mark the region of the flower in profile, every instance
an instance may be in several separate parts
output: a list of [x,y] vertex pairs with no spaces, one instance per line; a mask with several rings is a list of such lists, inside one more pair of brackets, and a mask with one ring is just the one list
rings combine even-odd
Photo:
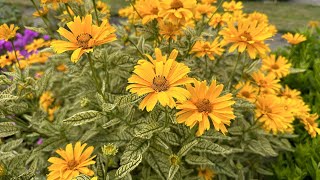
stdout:
[[262,59],[263,62],[261,70],[266,71],[275,75],[277,79],[278,78],[281,78],[287,76],[289,73],[291,65],[285,57],[281,56],[278,56],[276,59],[276,55],[273,54],[267,57]]
[[243,8],[242,2],[241,1],[237,2],[233,0],[229,2],[224,2],[222,5],[222,6],[224,9],[224,11],[235,11],[242,10]]
[[275,75],[270,73],[266,75],[260,71],[252,74],[252,77],[259,88],[262,88],[259,90],[265,94],[274,94],[280,90],[281,86],[279,83],[280,80],[278,78],[277,80]]
[[216,37],[214,41],[210,43],[211,42],[203,41],[197,41],[193,47],[190,53],[196,53],[194,54],[198,57],[203,57],[206,55],[208,56],[210,60],[214,60],[215,59],[214,55],[218,55],[221,56],[224,50],[225,49],[221,48],[221,44],[219,42],[219,37]]
[[25,49],[29,52],[34,52],[38,50],[43,47],[49,46],[49,43],[44,40],[45,39],[40,38],[38,39],[34,39],[33,42],[25,46]]
[[270,132],[269,131],[273,132],[273,134],[277,134],[279,132],[283,133],[286,132],[291,132],[293,128],[292,123],[294,121],[294,117],[290,111],[285,110],[284,105],[280,102],[282,102],[280,98],[276,96],[272,95],[267,95],[265,96],[259,96],[257,99],[255,113],[256,111],[256,117],[259,122],[263,123],[263,127],[266,131]]
[[110,11],[108,5],[102,1],[100,0],[96,2],[96,7],[99,12],[108,16],[110,15]]
[[136,6],[135,6],[137,10],[142,18],[142,23],[145,24],[146,24],[151,21],[158,18],[158,13],[160,9],[160,1],[158,0],[152,0],[154,1],[146,0],[140,0],[136,2]]
[[235,86],[235,89],[239,90],[237,94],[237,97],[243,98],[251,102],[253,102],[257,99],[256,98],[258,92],[256,87],[253,87],[249,81],[245,82],[241,82]]
[[42,9],[39,9],[39,11],[35,11],[33,14],[33,16],[38,17],[46,16],[48,14],[49,10],[47,6],[45,4],[45,7],[44,5]]
[[316,28],[316,27],[320,26],[320,22],[318,21],[309,21],[308,24],[308,26],[312,28]]
[[218,33],[223,36],[223,44],[227,44],[231,43],[232,44],[230,48],[229,47],[229,52],[233,52],[236,49],[238,49],[238,53],[243,53],[246,49],[251,59],[255,59],[258,53],[261,56],[265,55],[266,53],[270,51],[270,49],[263,41],[271,37],[272,37],[272,32],[271,34],[268,30],[268,24],[264,23],[260,23],[256,21],[251,21],[244,19],[246,20],[241,20],[239,21],[237,27],[232,21],[227,23],[229,24]]
[[3,40],[8,41],[10,39],[15,37],[16,36],[16,32],[19,28],[20,27],[15,27],[14,24],[12,24],[9,26],[6,24],[4,24],[0,26],[0,40]]
[[51,157],[47,160],[53,164],[48,167],[49,172],[50,172],[47,177],[48,180],[59,180],[61,179],[66,180],[70,180],[80,174],[84,174],[89,176],[93,176],[94,172],[86,166],[88,166],[96,163],[92,159],[96,157],[94,156],[90,157],[94,149],[93,145],[88,147],[89,148],[84,148],[88,145],[85,143],[81,145],[81,142],[77,142],[74,147],[71,143],[67,145],[65,150],[61,149],[57,150],[55,152],[61,156],[61,158],[55,157]]
[[159,15],[161,18],[162,16],[165,21],[168,21],[174,24],[183,24],[193,17],[197,2],[196,0],[164,0],[160,2],[160,8]]
[[159,101],[162,106],[168,106],[171,108],[175,107],[176,105],[174,98],[180,101],[184,101],[190,94],[187,90],[179,86],[188,84],[192,82],[191,78],[186,77],[190,70],[187,66],[182,63],[179,63],[175,61],[177,54],[176,50],[170,55],[168,59],[162,55],[160,50],[156,48],[156,60],[153,60],[148,54],[147,57],[151,58],[151,62],[144,59],[139,61],[135,68],[133,72],[134,73],[128,80],[129,85],[127,86],[127,90],[140,96],[142,95],[146,95],[138,107],[143,110],[145,107],[148,112],[152,110]]
[[318,114],[314,113],[316,114],[308,114],[301,118],[300,120],[305,126],[305,128],[311,136],[312,138],[316,137],[317,134],[320,134],[320,128],[318,128],[318,123],[315,121],[319,118]]
[[67,39],[69,41],[61,40],[56,40],[51,42],[53,49],[58,53],[64,53],[62,52],[73,50],[71,57],[71,62],[77,62],[83,53],[87,53],[92,52],[94,47],[111,42],[116,40],[115,28],[111,26],[107,20],[104,20],[100,26],[94,25],[92,23],[92,15],[87,15],[81,20],[80,16],[75,17],[73,22],[66,23],[71,32],[62,27],[58,28],[58,33]]
[[298,33],[294,34],[294,35],[290,33],[287,33],[283,35],[282,38],[286,39],[288,43],[292,44],[293,45],[299,44],[300,43],[304,41],[306,41],[306,37],[305,36]]
[[235,118],[231,105],[232,105],[236,102],[232,100],[232,95],[231,93],[221,96],[221,93],[223,89],[223,84],[217,85],[214,80],[208,88],[206,81],[199,82],[201,81],[194,80],[194,86],[188,85],[186,86],[188,91],[190,92],[191,96],[187,101],[183,101],[176,106],[180,111],[176,113],[178,123],[184,123],[191,128],[197,124],[199,124],[197,133],[195,134],[200,137],[205,131],[210,129],[210,125],[209,118],[210,118],[216,130],[221,131],[224,135],[227,131],[225,125],[230,125],[230,120]]
[[103,154],[106,156],[115,156],[118,151],[118,150],[117,146],[112,143],[107,143],[109,144],[103,145],[102,150]]
[[50,91],[45,91],[40,97],[39,103],[40,107],[43,111],[47,112],[50,106],[53,104],[54,100],[53,93]]
[[183,34],[182,27],[181,25],[174,24],[169,22],[165,22],[161,20],[157,23],[159,23],[159,33],[164,39],[168,40],[172,39],[172,40],[176,41],[178,36]]
[[215,176],[215,174],[213,170],[207,167],[205,168],[198,168],[198,177],[202,180],[212,180]]

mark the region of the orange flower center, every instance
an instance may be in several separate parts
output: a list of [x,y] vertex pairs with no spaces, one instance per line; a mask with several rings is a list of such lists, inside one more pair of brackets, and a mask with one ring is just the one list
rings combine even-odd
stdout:
[[176,10],[180,8],[183,8],[183,3],[179,0],[173,0],[171,4],[170,3],[171,8]]
[[198,110],[198,112],[201,112],[199,113],[203,112],[208,113],[212,112],[213,105],[212,107],[212,105],[208,99],[203,99],[201,100],[200,100],[197,102],[195,104]]
[[246,31],[240,35],[241,40],[247,42],[248,41],[252,41],[252,37],[249,32]]
[[266,87],[268,83],[266,83],[268,82],[264,80],[260,80],[259,83],[261,87]]
[[276,70],[280,68],[278,64],[273,64],[271,67],[271,68]]
[[268,113],[272,113],[272,109],[268,107],[265,108],[266,115]]
[[165,77],[161,75],[157,75],[159,76],[154,77],[153,82],[151,86],[154,90],[158,92],[165,91],[169,89],[169,83]]
[[75,166],[76,168],[78,164],[75,160],[71,160],[67,162],[68,169],[70,170],[74,170]]
[[206,52],[210,51],[210,46],[208,44],[204,44],[203,47],[204,51]]
[[154,14],[157,15],[159,11],[159,9],[155,7],[153,8],[152,8],[150,12],[152,13],[150,14]]
[[250,93],[248,91],[245,91],[241,92],[241,95],[247,98],[251,97],[250,96]]
[[88,44],[90,40],[91,38],[92,40],[92,35],[91,35],[87,33],[81,33],[83,34],[79,34],[76,39],[77,39],[77,42],[80,47],[85,48],[85,49],[90,48],[88,45]]

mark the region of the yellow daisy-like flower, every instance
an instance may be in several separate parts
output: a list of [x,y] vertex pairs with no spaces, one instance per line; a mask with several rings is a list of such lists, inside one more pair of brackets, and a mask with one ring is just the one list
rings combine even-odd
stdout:
[[315,121],[317,121],[319,117],[318,114],[314,113],[316,114],[309,114],[301,118],[300,120],[305,126],[305,128],[311,136],[313,138],[317,136],[317,134],[320,134],[320,128],[318,128],[318,123]]
[[248,16],[248,19],[252,21],[257,21],[261,23],[269,23],[268,16],[265,14],[257,12],[252,12],[254,13],[250,13]]
[[208,56],[210,60],[214,60],[215,59],[214,55],[218,55],[221,56],[224,50],[225,49],[221,48],[221,44],[219,42],[219,37],[216,37],[214,41],[210,43],[211,42],[201,41],[197,41],[193,47],[190,53],[196,53],[194,54],[198,57],[203,57],[206,55]]
[[177,107],[180,111],[176,114],[178,123],[184,123],[191,128],[195,125],[199,124],[198,130],[196,134],[197,136],[201,136],[205,130],[210,130],[209,116],[214,126],[217,131],[221,131],[224,135],[227,131],[225,125],[230,125],[230,120],[235,118],[231,105],[232,105],[236,102],[232,100],[232,94],[230,93],[220,96],[223,89],[223,84],[217,85],[215,80],[211,84],[209,88],[206,81],[200,82],[196,80],[194,82],[194,86],[188,85],[186,86],[188,91],[190,92],[191,96],[188,100],[181,103]]
[[264,23],[258,23],[257,21],[241,20],[240,20],[237,27],[236,28],[234,22],[229,22],[227,27],[224,28],[218,33],[223,36],[224,40],[223,40],[225,44],[227,44],[231,43],[233,45],[229,48],[229,52],[233,52],[234,50],[238,48],[238,52],[243,53],[246,49],[251,59],[255,59],[258,53],[261,56],[266,54],[266,53],[270,51],[270,49],[263,41],[269,38],[273,36],[272,35],[268,30],[268,24]]
[[224,11],[233,11],[242,10],[243,8],[242,2],[241,1],[237,2],[233,0],[229,2],[224,2],[222,5],[222,6],[224,9]]
[[246,82],[241,82],[235,86],[235,89],[239,90],[237,96],[238,97],[243,98],[251,102],[254,102],[256,100],[257,92],[258,94],[258,89],[256,87],[252,86],[250,82],[248,81]]
[[224,20],[223,22],[222,15],[219,13],[215,13],[212,17],[209,23],[209,25],[213,27],[214,28],[218,27],[216,26],[220,26],[224,25]]
[[43,47],[49,46],[49,43],[44,40],[45,39],[39,38],[41,39],[34,39],[33,42],[25,46],[25,49],[29,52],[36,51]]
[[15,27],[14,24],[10,24],[10,26],[6,25],[8,24],[4,24],[0,26],[0,40],[3,40],[8,41],[10,39],[15,37],[16,36],[16,32],[19,28],[20,27]]
[[45,91],[40,97],[39,103],[40,107],[43,111],[48,112],[49,107],[51,106],[54,101],[53,93],[50,91]]
[[217,3],[217,0],[201,0],[202,3],[206,4],[210,4]]
[[160,2],[161,11],[160,9],[159,16],[162,17],[163,17],[163,19],[168,21],[174,24],[179,24],[177,23],[183,24],[193,17],[197,2],[196,0],[164,0]]
[[101,13],[109,16],[110,15],[110,11],[108,5],[102,1],[100,0],[96,2],[96,6],[97,10]]
[[133,24],[137,22],[140,18],[138,14],[136,12],[132,6],[130,6],[123,8],[119,9],[118,13],[120,17],[127,17],[129,21]]
[[261,69],[264,71],[266,71],[275,75],[277,79],[278,78],[281,78],[286,76],[289,74],[291,65],[286,58],[282,56],[278,56],[278,58],[275,57],[277,56],[273,54],[268,57],[264,58],[263,59],[263,64]]
[[195,16],[194,14],[195,18],[195,19],[199,20],[203,18],[204,15],[207,15],[209,18],[212,14],[213,12],[214,14],[217,9],[216,7],[209,4],[204,4],[198,3],[196,7]]
[[320,26],[320,21],[309,21],[308,24],[308,26],[312,28],[316,28],[316,27]]
[[300,43],[304,41],[306,41],[306,37],[305,36],[298,33],[294,34],[294,35],[290,33],[287,33],[283,35],[282,38],[286,39],[288,43],[295,45]]
[[94,162],[96,161],[91,160],[97,156],[94,156],[90,157],[94,149],[93,145],[88,147],[89,148],[84,148],[88,145],[85,143],[81,145],[81,142],[77,142],[74,147],[74,149],[71,143],[67,145],[65,150],[61,149],[57,150],[55,152],[61,156],[61,158],[55,157],[51,157],[47,160],[53,164],[49,166],[48,169],[50,172],[47,177],[48,180],[70,180],[80,174],[84,174],[89,176],[93,176],[94,172],[86,166],[88,166],[96,163]]
[[74,18],[74,21],[67,23],[67,25],[71,32],[62,27],[59,28],[58,33],[67,39],[69,41],[60,40],[56,40],[51,43],[54,50],[58,53],[64,53],[62,52],[73,50],[71,57],[71,62],[77,62],[84,52],[85,53],[92,52],[94,47],[111,42],[116,40],[115,28],[111,26],[107,20],[104,20],[100,26],[94,25],[92,23],[92,15],[87,15],[81,20],[79,16]]
[[160,8],[160,1],[158,0],[152,0],[154,1],[146,0],[140,0],[136,2],[136,6],[135,6],[137,10],[142,17],[142,23],[145,24],[153,20],[158,18],[160,16],[158,15]]
[[167,40],[171,39],[175,41],[177,41],[177,38],[178,36],[183,34],[182,27],[181,25],[173,24],[169,22],[165,22],[161,20],[158,22],[159,26],[159,33],[163,38]]
[[215,176],[215,174],[213,170],[209,168],[198,168],[198,177],[202,180],[212,180]]
[[192,82],[191,78],[186,77],[190,70],[187,66],[182,63],[179,63],[175,61],[177,54],[176,50],[170,55],[168,59],[164,56],[161,55],[161,51],[158,49],[156,49],[156,61],[148,55],[150,62],[144,59],[139,61],[133,72],[134,73],[128,80],[129,84],[127,88],[131,93],[135,93],[140,96],[146,94],[146,95],[138,107],[143,110],[145,107],[148,112],[152,110],[159,101],[162,106],[168,106],[172,108],[176,106],[176,104],[173,98],[177,99],[179,101],[184,101],[190,94],[187,90],[179,86],[188,84]]
[[33,14],[33,16],[37,17],[46,16],[48,14],[49,10],[50,9],[46,6],[42,6],[44,7],[41,9],[38,10],[40,11],[35,11]]
[[293,128],[292,125],[293,120],[294,122],[294,117],[290,111],[286,111],[283,104],[281,103],[281,99],[276,96],[270,95],[266,95],[268,96],[261,96],[257,98],[256,107],[256,118],[257,116],[259,122],[263,123],[263,128],[267,131],[272,131],[274,135],[275,134],[279,132],[291,132]]
[[[0,67],[3,68],[6,66],[10,66],[11,65],[15,62],[17,61],[16,58],[14,51],[10,51],[12,52],[7,52],[7,54],[5,55],[0,56]],[[23,57],[20,53],[19,51],[16,51],[17,56],[20,61]]]
[[[270,74],[270,73],[266,75],[260,71],[252,74],[252,77],[257,85],[259,86],[261,92],[265,91],[266,92],[270,92],[271,94],[275,94],[275,92],[278,92],[281,87],[281,85],[279,83],[280,80],[276,78],[274,74]],[[270,93],[266,93],[264,94],[268,94]]]
[[302,99],[300,95],[301,93],[301,92],[295,89],[291,89],[286,85],[284,89],[282,89],[280,95],[283,97],[293,99]]

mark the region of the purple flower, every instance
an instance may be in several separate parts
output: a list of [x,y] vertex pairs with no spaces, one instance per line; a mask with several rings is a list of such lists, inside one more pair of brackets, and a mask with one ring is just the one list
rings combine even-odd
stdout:
[[39,145],[43,144],[43,138],[39,138],[37,142],[37,145]]
[[45,41],[50,40],[50,36],[48,35],[44,35],[43,38]]

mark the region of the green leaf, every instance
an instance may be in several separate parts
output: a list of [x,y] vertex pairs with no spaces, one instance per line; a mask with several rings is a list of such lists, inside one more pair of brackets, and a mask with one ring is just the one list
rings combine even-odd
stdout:
[[85,142],[87,141],[99,133],[99,130],[95,129],[97,128],[93,128],[88,130],[82,135],[82,136],[79,141],[81,142]]
[[188,164],[200,166],[201,165],[214,165],[210,160],[203,156],[193,155],[187,155],[185,158],[185,160]]
[[0,150],[4,152],[8,152],[12,150],[13,150],[19,146],[20,146],[23,141],[23,139],[16,139],[18,140],[13,140],[6,143],[2,145],[1,144]]
[[5,103],[5,102],[17,100],[17,99],[20,97],[9,94],[0,94],[0,103]]
[[194,147],[194,146],[198,144],[198,140],[194,139],[196,140],[194,140],[191,142],[185,145],[181,148],[177,154],[180,158],[186,155],[190,149]]
[[12,82],[9,78],[8,79],[6,75],[0,75],[0,85],[7,85],[12,83]]
[[17,128],[12,122],[3,122],[1,123],[0,124],[0,138],[7,137],[15,134],[19,132],[18,126]]
[[253,140],[249,143],[248,148],[252,151],[257,154],[259,154],[265,157],[266,156],[277,156],[277,154],[273,149],[270,143],[267,138],[261,137],[257,140]]
[[98,176],[98,179],[103,179],[105,176],[105,168],[103,163],[103,159],[102,159],[101,155],[98,155],[96,159],[97,173],[96,175]]
[[39,28],[37,27],[25,26],[25,28],[39,33],[44,34],[48,34],[48,33],[45,29],[41,27]]
[[53,73],[53,70],[51,69],[47,70],[46,70],[44,74],[36,83],[37,92],[37,96],[39,96],[44,92],[47,87],[49,83],[49,81]]
[[272,174],[274,173],[270,170],[267,170],[260,167],[259,167],[255,169],[257,170],[256,171],[260,174],[270,176],[274,175]]
[[91,177],[84,174],[81,174],[77,176],[74,180],[90,180],[91,178]]
[[14,84],[10,86],[0,93],[1,94],[12,94],[15,89],[16,89],[16,85]]
[[142,159],[142,155],[140,154],[136,156],[135,157],[135,158],[125,164],[121,165],[117,170],[115,176],[118,178],[123,178],[125,176],[134,169],[141,163]]
[[306,69],[296,68],[290,68],[290,74],[302,73],[306,71]]
[[121,164],[126,164],[134,159],[138,156],[143,154],[149,147],[149,141],[144,139],[138,138],[134,138],[127,146],[121,158]]
[[162,140],[169,144],[176,146],[180,146],[180,140],[177,134],[176,134],[172,132],[162,132],[162,133],[158,135]]
[[72,116],[62,121],[64,122],[76,126],[88,123],[94,121],[100,117],[102,117],[101,116],[100,112],[92,110],[87,111],[83,112],[82,112],[75,114]]
[[115,104],[107,103],[103,103],[102,106],[102,111],[107,112],[109,112],[115,108],[117,106]]
[[122,121],[118,118],[113,118],[115,119],[112,119],[106,123],[102,125],[102,129],[103,127],[105,129],[118,124]]
[[155,121],[154,121],[151,120],[144,123],[138,124],[134,129],[134,136],[137,137],[145,138],[150,139],[152,137],[153,133],[160,131],[165,128],[163,126]]
[[232,152],[232,150],[231,149],[227,149],[217,144],[213,143],[210,141],[205,140],[201,140],[193,149],[193,151],[200,152],[204,152],[216,155],[217,154],[228,154]]
[[175,175],[179,169],[179,165],[171,165],[169,171],[168,175],[167,180],[173,180],[173,179]]
[[140,100],[143,96],[138,96],[134,94],[130,94],[128,95],[120,96],[116,97],[115,101],[115,105],[116,103],[118,107],[122,108],[134,103]]

